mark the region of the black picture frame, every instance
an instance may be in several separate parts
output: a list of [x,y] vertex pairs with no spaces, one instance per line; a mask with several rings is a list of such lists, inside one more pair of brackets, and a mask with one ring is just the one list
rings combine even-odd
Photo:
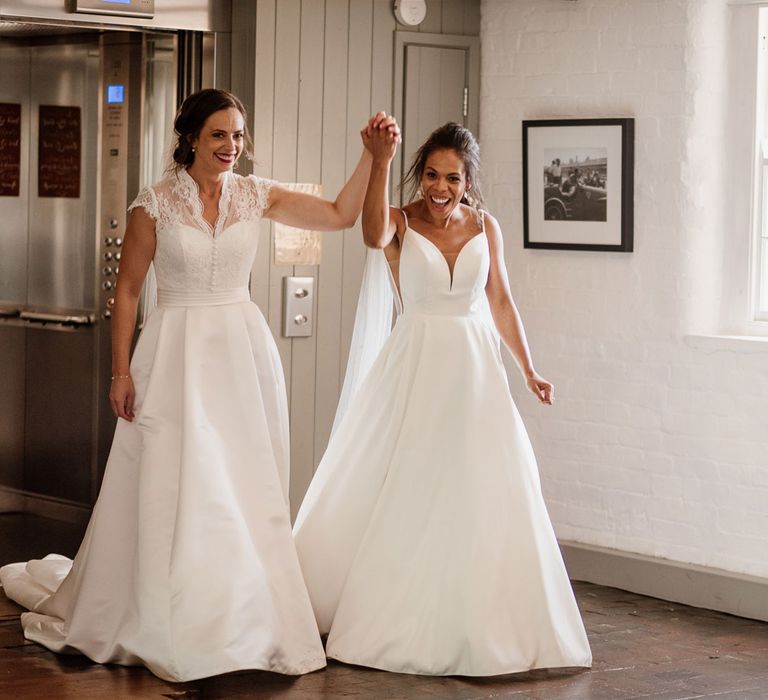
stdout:
[[523,192],[524,248],[567,250],[633,252],[634,132],[634,118],[581,119],[524,120],[522,124],[523,152]]

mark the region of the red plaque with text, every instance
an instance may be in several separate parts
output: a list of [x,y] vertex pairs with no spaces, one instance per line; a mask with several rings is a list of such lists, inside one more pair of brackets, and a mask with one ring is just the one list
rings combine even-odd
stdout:
[[40,105],[39,111],[38,193],[38,197],[65,197],[76,198],[80,196],[81,162],[81,111],[79,107]]
[[0,196],[19,196],[20,190],[20,150],[21,128],[21,105],[17,103],[0,103]]

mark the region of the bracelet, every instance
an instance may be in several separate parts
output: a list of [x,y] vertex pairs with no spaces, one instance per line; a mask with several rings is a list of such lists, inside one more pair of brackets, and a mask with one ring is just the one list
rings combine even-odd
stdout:
[[111,376],[111,380],[122,379],[131,379],[131,375],[129,374],[117,374]]

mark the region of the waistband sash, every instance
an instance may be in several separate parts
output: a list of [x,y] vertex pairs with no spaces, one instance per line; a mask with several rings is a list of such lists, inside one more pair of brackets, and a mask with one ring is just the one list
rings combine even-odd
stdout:
[[179,290],[157,289],[157,306],[163,307],[215,306],[247,302],[251,301],[248,287],[238,287],[238,288],[219,290]]

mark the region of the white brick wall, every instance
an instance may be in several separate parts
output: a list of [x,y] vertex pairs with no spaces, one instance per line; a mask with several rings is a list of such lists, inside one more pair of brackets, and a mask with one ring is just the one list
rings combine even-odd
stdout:
[[[481,142],[490,207],[504,228],[512,290],[523,315],[538,370],[556,383],[558,399],[555,408],[538,407],[513,370],[511,384],[538,455],[545,494],[559,538],[768,577],[768,347],[749,351],[685,342],[687,333],[715,329],[735,314],[722,290],[739,277],[749,238],[749,203],[743,193],[750,185],[747,114],[734,114],[733,71],[728,61],[749,22],[732,13],[756,12],[756,8],[732,7],[723,0],[482,0]],[[628,116],[636,117],[635,253],[627,254],[523,250],[522,243],[521,123],[522,119]],[[724,274],[721,263],[730,256],[738,264]],[[746,108],[749,96],[735,95]]]

